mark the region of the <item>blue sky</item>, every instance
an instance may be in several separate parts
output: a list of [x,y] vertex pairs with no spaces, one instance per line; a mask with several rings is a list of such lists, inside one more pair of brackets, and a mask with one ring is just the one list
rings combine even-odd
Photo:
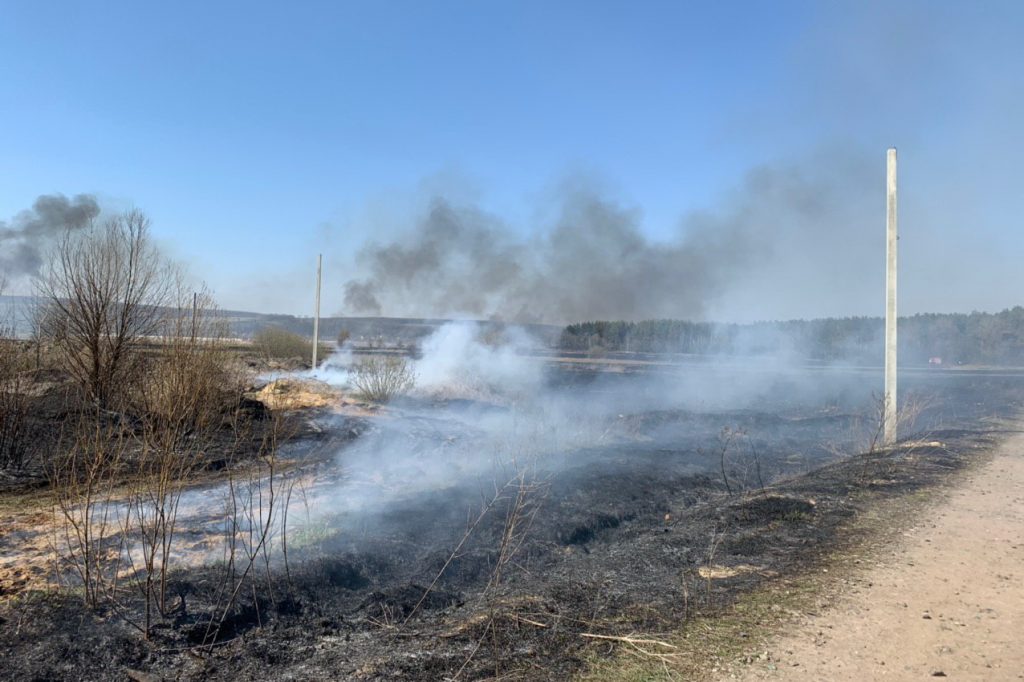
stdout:
[[[0,24],[0,219],[10,219],[41,194],[94,192],[107,207],[137,206],[147,211],[164,246],[214,288],[225,306],[304,313],[306,271],[321,249],[336,280],[355,270],[354,256],[365,240],[410,228],[427,195],[455,196],[501,216],[512,231],[536,231],[547,197],[568,177],[581,177],[640,214],[639,227],[651,241],[672,239],[683,216],[723,205],[753,167],[804,163],[823,154],[883,160],[885,146],[900,146],[905,224],[929,224],[928,243],[905,266],[922,274],[906,293],[911,310],[996,308],[1015,303],[1020,282],[1014,253],[1020,253],[1022,83],[1024,7],[1021,3],[721,2],[401,2],[247,3],[3,2]],[[783,291],[787,304],[764,308],[764,314],[805,316],[834,310],[823,300],[801,304]],[[936,296],[953,256],[971,259],[972,270]],[[833,307],[837,314],[873,312],[865,292]],[[721,316],[758,316],[722,305]]]

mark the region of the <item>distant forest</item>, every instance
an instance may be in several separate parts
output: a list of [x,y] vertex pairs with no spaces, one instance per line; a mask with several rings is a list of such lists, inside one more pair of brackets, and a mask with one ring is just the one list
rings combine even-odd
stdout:
[[[583,322],[565,327],[559,339],[560,348],[567,351],[714,354],[741,356],[786,355],[813,361],[881,364],[884,320],[876,317],[850,317],[743,324],[724,324],[668,320]],[[943,314],[923,314],[900,318],[898,329],[901,360],[911,364],[940,363],[944,365],[971,364],[1024,365],[1024,308],[1019,306],[997,313]]]

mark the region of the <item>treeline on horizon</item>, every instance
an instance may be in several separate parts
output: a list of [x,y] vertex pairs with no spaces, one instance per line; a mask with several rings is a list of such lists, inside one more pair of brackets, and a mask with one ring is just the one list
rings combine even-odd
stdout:
[[[571,324],[564,328],[558,342],[560,349],[568,351],[666,353],[743,356],[789,356],[812,361],[880,364],[885,320],[878,317],[846,317],[742,324],[698,322],[666,319],[638,321],[594,321]],[[1024,365],[1024,307],[1019,306],[997,313],[919,314],[899,319],[899,347],[902,361],[909,364],[925,364],[939,360],[943,365],[976,364]]]

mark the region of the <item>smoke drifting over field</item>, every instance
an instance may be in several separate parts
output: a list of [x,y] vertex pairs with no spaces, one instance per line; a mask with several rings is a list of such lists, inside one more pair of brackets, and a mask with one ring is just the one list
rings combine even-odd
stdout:
[[[446,324],[421,344],[422,357],[412,364],[418,384],[408,397],[388,407],[386,416],[338,452],[338,465],[347,475],[337,486],[323,485],[316,507],[323,513],[379,513],[400,499],[468,486],[487,486],[525,468],[554,472],[574,468],[584,471],[593,458],[616,457],[635,450],[661,452],[660,448],[702,448],[719,437],[722,428],[742,425],[749,417],[742,411],[768,404],[778,413],[813,411],[825,403],[838,412],[835,421],[826,426],[813,421],[806,427],[814,446],[803,454],[809,458],[830,456],[823,444],[848,445],[862,434],[852,415],[870,407],[872,386],[857,374],[809,374],[773,359],[752,360],[744,364],[700,363],[665,371],[582,373],[554,367],[521,351],[539,344],[514,326],[497,335],[488,332],[486,327],[469,321]],[[313,376],[349,391],[348,376],[341,368],[359,360],[344,348]],[[779,424],[771,417],[751,436],[756,440],[770,437]],[[694,473],[705,473],[710,464],[696,455],[688,465]],[[735,454],[737,466],[750,464],[747,450]]]
[[57,237],[66,230],[83,228],[99,215],[100,208],[94,196],[86,194],[79,194],[70,199],[62,194],[40,195],[30,209],[19,213],[8,224],[0,220],[0,272],[13,277],[38,274],[43,262],[43,255],[48,241]]
[[[750,172],[737,190],[725,197],[718,209],[686,214],[671,241],[657,242],[644,234],[640,212],[620,205],[587,188],[574,187],[562,192],[555,223],[533,231],[512,225],[478,207],[435,198],[413,228],[386,244],[370,243],[362,247],[357,260],[366,274],[345,284],[345,311],[352,314],[491,317],[520,322],[561,322],[592,319],[706,318],[738,290],[756,288],[765,297],[764,278],[771,280],[770,295],[793,295],[794,275],[824,265],[841,269],[853,251],[872,248],[855,227],[870,224],[878,175],[870,164],[848,159],[841,163],[810,163],[800,167],[759,168]],[[858,281],[865,280],[862,266]]]

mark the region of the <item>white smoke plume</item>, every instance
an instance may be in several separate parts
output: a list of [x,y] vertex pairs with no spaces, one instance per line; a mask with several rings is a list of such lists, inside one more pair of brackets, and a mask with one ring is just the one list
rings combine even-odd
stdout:
[[540,343],[517,326],[485,332],[483,327],[473,322],[453,322],[444,325],[424,341],[421,347],[422,358],[413,365],[417,378],[417,393],[441,397],[445,396],[481,399],[515,396],[538,389],[542,378],[541,363],[524,355],[525,351],[539,347]]

